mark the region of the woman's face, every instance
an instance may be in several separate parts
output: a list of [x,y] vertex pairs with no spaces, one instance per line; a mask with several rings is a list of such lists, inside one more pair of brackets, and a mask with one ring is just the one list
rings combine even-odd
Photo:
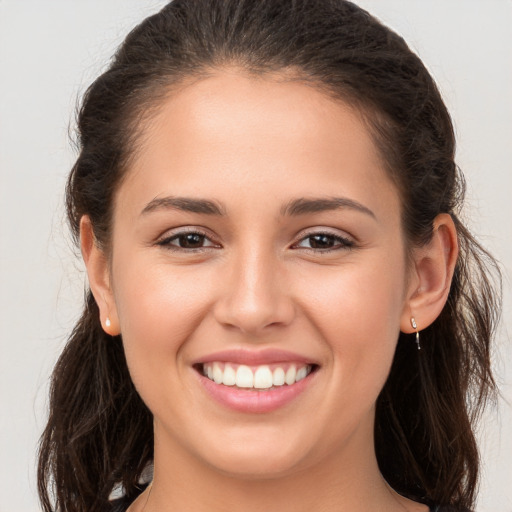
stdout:
[[180,89],[162,103],[155,117],[143,127],[142,144],[116,196],[111,263],[111,283],[115,305],[111,314],[118,316],[129,369],[136,388],[155,417],[155,458],[164,453],[228,473],[249,476],[287,474],[330,460],[348,463],[373,452],[374,405],[388,375],[401,325],[409,321],[407,277],[399,198],[359,113],[303,83],[253,78],[229,69]]

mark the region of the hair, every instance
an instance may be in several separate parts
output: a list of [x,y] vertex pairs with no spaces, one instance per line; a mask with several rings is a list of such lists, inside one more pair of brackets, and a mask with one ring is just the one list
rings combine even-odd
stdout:
[[[446,306],[435,322],[421,333],[422,352],[417,351],[410,335],[400,334],[390,374],[376,405],[375,442],[378,463],[383,476],[396,491],[419,502],[446,504],[460,510],[474,506],[478,479],[479,458],[473,430],[482,408],[496,390],[490,367],[490,344],[500,309],[499,270],[494,260],[466,229],[459,217],[464,193],[464,179],[454,161],[455,141],[452,122],[436,85],[419,58],[408,47],[403,39],[355,4],[341,0],[174,0],[158,13],[149,17],[129,33],[107,69],[86,91],[78,117],[79,154],[67,182],[67,212],[73,236],[78,244],[80,217],[89,215],[97,242],[108,253],[112,220],[113,198],[135,153],[143,121],[149,118],[172,88],[190,79],[199,79],[231,65],[255,76],[276,75],[309,82],[330,95],[357,108],[363,114],[391,178],[395,181],[402,201],[402,223],[408,247],[422,246],[432,238],[434,218],[441,213],[450,213],[456,225],[460,250]],[[101,328],[98,307],[89,289],[82,316],[73,331],[52,375],[49,421],[41,439],[38,472],[39,493],[44,511],[85,512],[108,510],[109,494],[120,483],[130,500],[140,492],[139,478],[153,456],[152,416],[131,382],[120,336],[112,338]]]

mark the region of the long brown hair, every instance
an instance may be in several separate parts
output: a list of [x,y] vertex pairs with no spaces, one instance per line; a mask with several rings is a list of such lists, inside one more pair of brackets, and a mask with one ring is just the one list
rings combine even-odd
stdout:
[[[67,209],[72,232],[78,243],[80,217],[89,215],[97,240],[108,252],[114,195],[136,149],[140,121],[152,115],[164,94],[185,78],[199,78],[210,70],[232,64],[256,75],[281,72],[311,82],[329,94],[358,107],[363,114],[390,173],[401,194],[404,230],[410,248],[429,242],[435,217],[442,212],[451,214],[458,230],[460,252],[447,303],[439,318],[422,333],[422,350],[418,353],[409,336],[401,333],[389,378],[377,401],[375,432],[376,451],[381,473],[396,491],[420,502],[450,504],[458,511],[474,505],[479,463],[473,428],[485,401],[496,391],[490,367],[490,344],[500,308],[499,273],[494,260],[466,229],[458,216],[464,195],[464,180],[454,161],[455,143],[451,120],[436,85],[419,58],[408,47],[404,40],[356,5],[343,0],[175,0],[130,32],[107,70],[87,90],[78,116],[79,154],[67,184]],[[40,496],[44,511],[89,512],[108,510],[108,498],[115,485],[121,483],[128,497],[137,496],[140,475],[153,456],[152,416],[133,387],[126,364],[121,336],[111,339],[100,327],[98,306],[87,290],[84,312],[55,368],[52,379],[49,421],[41,440],[38,472]]]

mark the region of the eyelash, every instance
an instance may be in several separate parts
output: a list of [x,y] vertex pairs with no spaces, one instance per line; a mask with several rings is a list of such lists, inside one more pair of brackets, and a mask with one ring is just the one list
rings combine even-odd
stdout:
[[194,248],[190,248],[180,247],[172,244],[171,242],[185,236],[190,235],[198,235],[203,238],[211,241],[208,234],[198,229],[192,229],[188,230],[180,231],[170,236],[164,238],[158,241],[157,245],[165,248],[165,249],[177,252],[192,252],[194,253],[203,252],[216,245],[213,241],[211,246],[202,247]]
[[[157,241],[156,245],[163,247],[168,250],[179,252],[190,252],[195,253],[204,252],[212,248],[217,248],[219,245],[211,241],[207,233],[197,229],[192,230],[181,231]],[[317,254],[324,254],[341,250],[351,250],[355,245],[354,241],[348,238],[328,232],[320,231],[306,234],[299,239],[291,248],[297,247],[303,241],[317,237],[327,237],[336,244],[336,246],[322,249],[309,247],[303,247],[304,250]],[[197,235],[212,242],[212,245],[204,247],[198,247],[192,248],[180,247],[172,244],[172,242],[188,235]]]
[[328,232],[323,231],[319,231],[306,234],[299,239],[298,243],[294,244],[294,248],[295,247],[302,242],[306,240],[311,239],[315,237],[326,237],[335,243],[335,246],[327,248],[321,249],[309,247],[302,248],[309,252],[318,253],[324,254],[336,251],[344,250],[348,250],[352,249],[355,245],[354,241],[348,238]]

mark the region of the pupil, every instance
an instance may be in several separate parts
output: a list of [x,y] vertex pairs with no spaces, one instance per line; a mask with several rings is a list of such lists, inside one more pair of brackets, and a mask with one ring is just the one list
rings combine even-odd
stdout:
[[328,248],[332,247],[333,243],[333,237],[329,235],[315,235],[310,238],[310,244],[312,248],[320,249],[324,248]]
[[199,234],[193,233],[180,236],[180,246],[187,248],[195,248],[202,247],[204,239],[204,236]]

